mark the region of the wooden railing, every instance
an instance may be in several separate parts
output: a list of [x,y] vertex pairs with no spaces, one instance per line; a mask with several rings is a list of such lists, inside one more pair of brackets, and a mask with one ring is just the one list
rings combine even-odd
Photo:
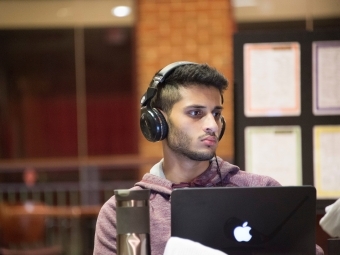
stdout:
[[[138,172],[142,167],[151,166],[159,160],[154,158],[144,158],[134,155],[81,158],[30,159],[8,160],[0,160],[0,249],[33,250],[39,248],[43,250],[49,247],[59,247],[63,255],[83,255],[92,254],[96,219],[101,207],[113,194],[115,189],[130,188],[139,178]],[[33,183],[27,183],[21,177],[27,169],[34,169],[38,177]],[[62,181],[55,181],[53,178],[62,176]],[[138,173],[126,175],[131,171]],[[101,177],[102,172],[107,174]]]

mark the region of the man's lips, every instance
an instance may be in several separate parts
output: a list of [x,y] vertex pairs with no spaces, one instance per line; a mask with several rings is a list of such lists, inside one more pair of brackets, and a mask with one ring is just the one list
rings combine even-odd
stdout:
[[204,138],[201,140],[204,144],[211,146],[216,144],[217,142],[217,137],[215,136],[208,136]]

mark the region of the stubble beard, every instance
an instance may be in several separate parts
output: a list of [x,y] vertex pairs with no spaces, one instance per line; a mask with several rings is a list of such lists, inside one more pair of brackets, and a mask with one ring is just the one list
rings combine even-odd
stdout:
[[169,131],[167,138],[167,142],[168,146],[172,151],[178,155],[180,155],[196,161],[204,161],[209,160],[215,156],[215,150],[208,152],[200,152],[191,150],[189,147],[191,143],[191,138],[184,132],[174,126],[170,120],[168,121]]

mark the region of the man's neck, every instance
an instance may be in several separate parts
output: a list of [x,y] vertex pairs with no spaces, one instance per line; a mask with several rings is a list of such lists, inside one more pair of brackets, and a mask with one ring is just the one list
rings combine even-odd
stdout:
[[163,171],[165,175],[166,179],[167,179],[174,183],[189,182],[204,172],[209,166],[210,162],[208,161],[199,161],[191,160],[187,158],[173,155],[168,157],[164,155],[163,167]]

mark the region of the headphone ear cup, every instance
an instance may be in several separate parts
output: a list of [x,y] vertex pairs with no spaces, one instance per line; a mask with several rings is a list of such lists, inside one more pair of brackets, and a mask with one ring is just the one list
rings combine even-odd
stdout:
[[222,125],[221,130],[219,137],[219,140],[221,140],[225,131],[226,125],[226,123],[223,116],[221,118]]
[[163,115],[158,109],[145,106],[141,108],[140,127],[142,132],[144,136],[148,141],[155,142],[163,140],[167,136],[168,130],[168,126],[164,116]]

